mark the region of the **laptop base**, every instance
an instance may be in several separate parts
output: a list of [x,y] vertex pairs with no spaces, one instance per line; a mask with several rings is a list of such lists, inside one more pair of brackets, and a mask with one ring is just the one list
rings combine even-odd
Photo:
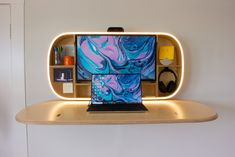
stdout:
[[116,113],[116,111],[121,112],[144,112],[149,110],[141,103],[133,103],[129,104],[123,103],[124,104],[117,103],[119,104],[92,104],[88,106],[87,112],[111,112],[115,111]]

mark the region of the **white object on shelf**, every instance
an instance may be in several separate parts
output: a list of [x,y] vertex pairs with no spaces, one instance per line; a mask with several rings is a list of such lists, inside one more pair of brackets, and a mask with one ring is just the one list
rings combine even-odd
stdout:
[[73,84],[71,83],[63,83],[63,93],[73,93]]

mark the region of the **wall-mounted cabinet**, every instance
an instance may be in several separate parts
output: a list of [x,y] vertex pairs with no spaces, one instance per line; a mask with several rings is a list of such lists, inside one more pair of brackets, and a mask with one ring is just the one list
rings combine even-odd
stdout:
[[[56,95],[63,99],[74,100],[89,100],[91,92],[91,81],[77,81],[78,56],[77,55],[78,50],[77,46],[76,37],[87,35],[88,36],[141,36],[148,35],[156,37],[155,58],[155,69],[156,71],[154,80],[142,80],[142,94],[143,100],[158,99],[166,99],[171,97],[175,95],[179,90],[182,84],[184,67],[184,63],[183,50],[179,42],[173,35],[165,33],[127,33],[129,32],[121,33],[106,33],[81,33],[72,33],[62,34],[57,37],[52,42],[49,50],[48,61],[48,69],[49,81],[53,91]],[[159,89],[159,74],[166,66],[161,64],[159,57],[159,51],[162,46],[174,46],[174,57],[171,64],[166,67],[170,68],[176,74],[177,78],[176,85],[176,89],[172,92],[161,92]],[[73,56],[74,60],[74,65],[64,65],[63,60],[63,56]],[[161,76],[161,80],[166,84],[171,80],[175,80],[172,74],[166,74],[168,75]],[[60,62],[57,61],[58,56],[57,52],[55,53],[55,48],[57,48],[56,50],[61,51]],[[64,69],[72,71],[72,73],[67,74],[62,70]],[[57,80],[61,78],[65,81]],[[65,80],[69,78],[69,81]],[[61,70],[62,68],[61,72],[57,72]]]

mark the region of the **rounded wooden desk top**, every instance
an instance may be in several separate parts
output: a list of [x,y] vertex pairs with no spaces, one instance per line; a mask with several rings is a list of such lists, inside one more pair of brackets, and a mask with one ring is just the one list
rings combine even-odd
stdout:
[[205,105],[195,102],[191,101],[179,100],[169,100],[147,101],[143,101],[143,104],[147,107],[149,111],[145,112],[109,112],[89,113],[86,111],[88,106],[89,101],[73,101],[53,100],[29,106],[21,111],[16,115],[16,121],[27,124],[133,124],[168,123],[195,122],[200,122],[213,120],[217,118],[217,113],[211,108]]

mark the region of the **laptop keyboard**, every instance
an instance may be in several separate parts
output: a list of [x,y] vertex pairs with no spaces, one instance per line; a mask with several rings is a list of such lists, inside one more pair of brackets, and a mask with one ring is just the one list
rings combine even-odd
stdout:
[[95,104],[90,105],[87,111],[89,112],[102,111],[147,111],[147,108],[141,103],[116,103],[114,104],[101,104],[93,105]]

